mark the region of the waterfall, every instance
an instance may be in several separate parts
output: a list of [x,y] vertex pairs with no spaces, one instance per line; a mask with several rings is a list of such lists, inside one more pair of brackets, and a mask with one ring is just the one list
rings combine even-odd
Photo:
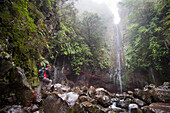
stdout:
[[121,39],[120,32],[117,24],[116,26],[115,24],[116,28],[116,41],[117,45],[116,50],[116,67],[117,67],[116,71],[120,85],[120,93],[122,93],[122,85],[121,72]]
[[53,65],[55,66],[56,61],[57,57],[57,55],[56,53]]
[[64,67],[63,65],[61,72],[63,75],[64,71]]
[[111,81],[113,81],[113,68],[111,67],[109,71],[109,76]]
[[57,53],[55,56],[54,64],[53,62],[54,75],[53,82],[56,83],[57,77],[57,67],[55,65],[57,57]]
[[150,70],[153,81],[154,84],[156,84],[155,77],[153,72],[153,68],[151,66]]
[[53,66],[54,70],[54,81],[53,81],[55,85],[57,78],[57,67]]

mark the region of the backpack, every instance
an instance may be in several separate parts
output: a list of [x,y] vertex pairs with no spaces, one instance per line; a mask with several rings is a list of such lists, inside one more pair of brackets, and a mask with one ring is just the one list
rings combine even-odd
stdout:
[[44,78],[45,68],[43,66],[39,71],[38,77],[40,78],[38,79],[43,79]]

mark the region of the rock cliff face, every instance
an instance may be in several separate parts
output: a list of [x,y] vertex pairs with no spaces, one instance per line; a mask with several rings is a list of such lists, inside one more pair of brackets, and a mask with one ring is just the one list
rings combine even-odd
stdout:
[[115,92],[117,91],[117,87],[116,89],[115,86],[113,82],[110,82],[110,78],[105,78],[101,76],[89,74],[89,73],[82,71],[81,71],[80,75],[76,76],[78,75],[74,75],[71,70],[64,70],[64,73],[66,84],[70,86],[71,87],[80,86],[84,86],[88,87],[93,86],[96,88],[98,88],[102,87],[110,91],[111,92]]
[[[11,103],[15,104],[20,103],[25,106],[30,106],[33,101],[35,98],[35,94],[30,85],[28,84],[27,79],[24,73],[24,72],[25,71],[18,67],[15,67],[14,64],[10,58],[10,56],[8,54],[2,53],[0,55],[0,62],[2,62],[0,66],[1,72],[0,78],[1,82],[0,88],[1,98],[0,105],[2,106],[6,104]],[[11,95],[10,97],[8,96]]]

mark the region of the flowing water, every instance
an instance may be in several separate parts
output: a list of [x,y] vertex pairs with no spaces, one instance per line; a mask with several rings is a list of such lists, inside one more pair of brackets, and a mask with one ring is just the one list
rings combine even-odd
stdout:
[[53,78],[54,85],[56,83],[57,77],[57,69],[58,71],[57,67],[53,66],[54,70],[54,80]]
[[55,66],[56,61],[57,57],[57,55],[56,53],[53,65]]
[[63,65],[61,72],[63,75],[64,71],[64,67]]
[[58,70],[56,66],[55,67],[57,56],[57,55],[56,53],[55,59],[53,64],[54,74],[53,82],[56,83],[57,77],[57,72],[58,74],[57,70]]
[[116,51],[116,67],[117,67],[116,71],[120,85],[120,93],[122,93],[122,85],[121,72],[121,40],[120,31],[117,24],[116,26],[115,24],[116,28],[116,44],[117,42]]
[[154,84],[156,84],[155,78],[152,67],[151,66],[150,70],[153,81]]

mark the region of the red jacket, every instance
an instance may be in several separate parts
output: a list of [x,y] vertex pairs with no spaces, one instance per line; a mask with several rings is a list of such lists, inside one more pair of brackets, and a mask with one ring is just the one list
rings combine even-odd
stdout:
[[48,70],[46,69],[50,70],[48,66],[47,68],[46,66],[44,74],[44,78],[47,78],[46,70]]

